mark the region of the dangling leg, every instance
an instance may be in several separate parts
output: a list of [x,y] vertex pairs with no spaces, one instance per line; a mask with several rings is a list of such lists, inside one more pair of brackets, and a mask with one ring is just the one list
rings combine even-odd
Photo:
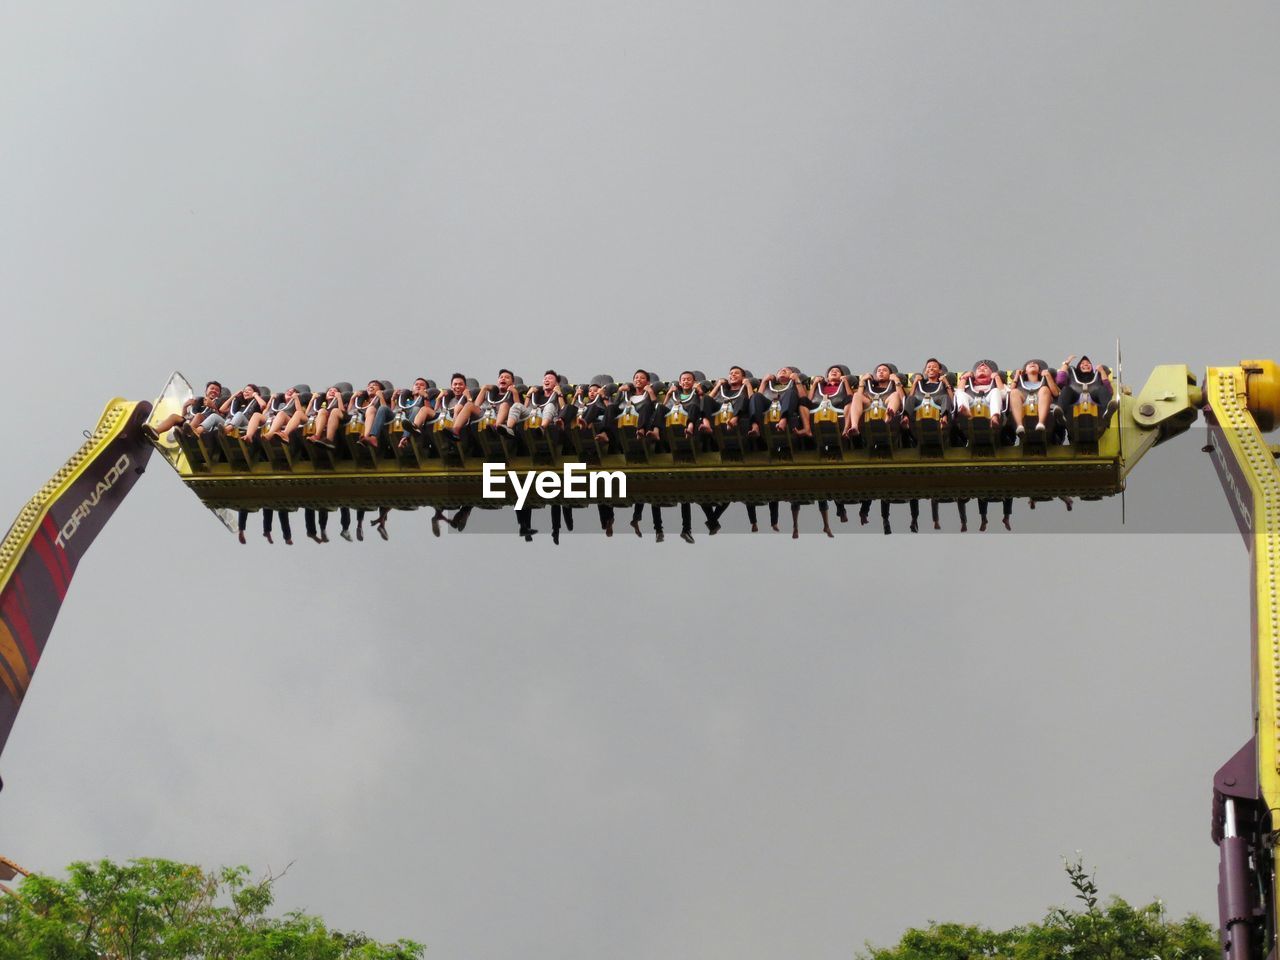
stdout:
[[918,522],[919,518],[919,499],[913,499],[909,501],[910,519],[910,532],[917,533],[919,528]]
[[890,505],[888,500],[880,500],[880,510],[882,519],[884,534],[887,535],[891,534],[890,515]]

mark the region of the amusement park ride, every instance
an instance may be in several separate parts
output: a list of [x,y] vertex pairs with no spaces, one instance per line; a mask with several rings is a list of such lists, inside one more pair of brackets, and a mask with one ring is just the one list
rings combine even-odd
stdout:
[[[1203,411],[1208,427],[1206,446],[1251,557],[1253,625],[1253,736],[1214,776],[1212,836],[1220,849],[1219,904],[1224,957],[1233,960],[1276,958],[1279,919],[1276,856],[1280,832],[1271,812],[1280,808],[1280,451],[1262,438],[1280,423],[1280,369],[1273,361],[1249,360],[1236,366],[1210,367],[1199,382],[1187,365],[1157,366],[1138,396],[1119,386],[1111,409],[1101,410],[1087,398],[1068,413],[1071,445],[1029,441],[1005,446],[998,433],[974,429],[966,446],[950,445],[943,430],[931,435],[925,421],[914,445],[904,445],[892,417],[868,409],[860,443],[849,443],[821,407],[813,413],[813,437],[800,438],[769,421],[761,443],[744,443],[722,418],[715,418],[710,435],[686,443],[678,408],[667,415],[665,445],[638,437],[614,446],[601,444],[591,430],[565,427],[566,436],[553,436],[535,417],[520,423],[515,434],[483,429],[468,445],[446,438],[443,423],[407,433],[399,421],[376,444],[360,443],[358,428],[347,427],[332,447],[293,437],[288,443],[250,444],[236,433],[159,435],[145,428],[179,411],[192,392],[178,375],[155,404],[112,399],[87,441],[24,507],[0,545],[0,751],[8,736],[79,559],[144,470],[153,451],[158,451],[206,506],[215,510],[500,506],[514,502],[484,498],[483,463],[499,461],[512,471],[542,470],[570,460],[626,475],[625,501],[661,504],[829,500],[940,500],[1078,497],[1093,500],[1123,492],[1127,475],[1149,449],[1186,431]],[[532,506],[552,502],[534,495]]]

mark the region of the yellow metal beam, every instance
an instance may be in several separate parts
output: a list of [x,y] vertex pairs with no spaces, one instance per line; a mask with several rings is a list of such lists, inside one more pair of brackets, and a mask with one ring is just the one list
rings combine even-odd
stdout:
[[1205,376],[1205,391],[1212,414],[1210,450],[1251,557],[1254,624],[1253,693],[1259,785],[1262,801],[1273,814],[1280,808],[1280,583],[1280,467],[1262,435],[1260,421],[1274,426],[1280,406],[1280,381],[1274,363],[1250,361],[1239,367],[1210,367]]

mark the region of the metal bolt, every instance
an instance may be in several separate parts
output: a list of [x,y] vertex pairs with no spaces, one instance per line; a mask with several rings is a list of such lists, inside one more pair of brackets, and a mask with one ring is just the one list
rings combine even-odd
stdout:
[[1155,415],[1155,406],[1149,403],[1145,403],[1139,406],[1139,414],[1147,418]]

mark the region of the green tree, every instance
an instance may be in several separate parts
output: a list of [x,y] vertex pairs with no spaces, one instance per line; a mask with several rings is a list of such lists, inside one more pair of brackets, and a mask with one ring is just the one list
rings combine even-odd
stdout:
[[1137,909],[1116,896],[1101,904],[1093,875],[1077,860],[1063,864],[1080,905],[1074,909],[1054,908],[1042,921],[997,932],[977,925],[932,922],[926,929],[909,929],[894,947],[868,947],[858,955],[861,960],[969,960],[974,957],[995,960],[1119,960],[1219,960],[1220,950],[1216,929],[1192,914],[1179,921],[1169,921],[1159,901]]
[[0,896],[0,960],[345,960],[420,960],[425,948],[409,939],[382,944],[362,934],[329,930],[321,919],[296,912],[270,917],[275,876],[251,882],[246,866],[207,871],[195,866],[156,859],[139,859],[121,865],[108,861],[71,864],[65,880],[37,874],[25,877],[15,892]]

